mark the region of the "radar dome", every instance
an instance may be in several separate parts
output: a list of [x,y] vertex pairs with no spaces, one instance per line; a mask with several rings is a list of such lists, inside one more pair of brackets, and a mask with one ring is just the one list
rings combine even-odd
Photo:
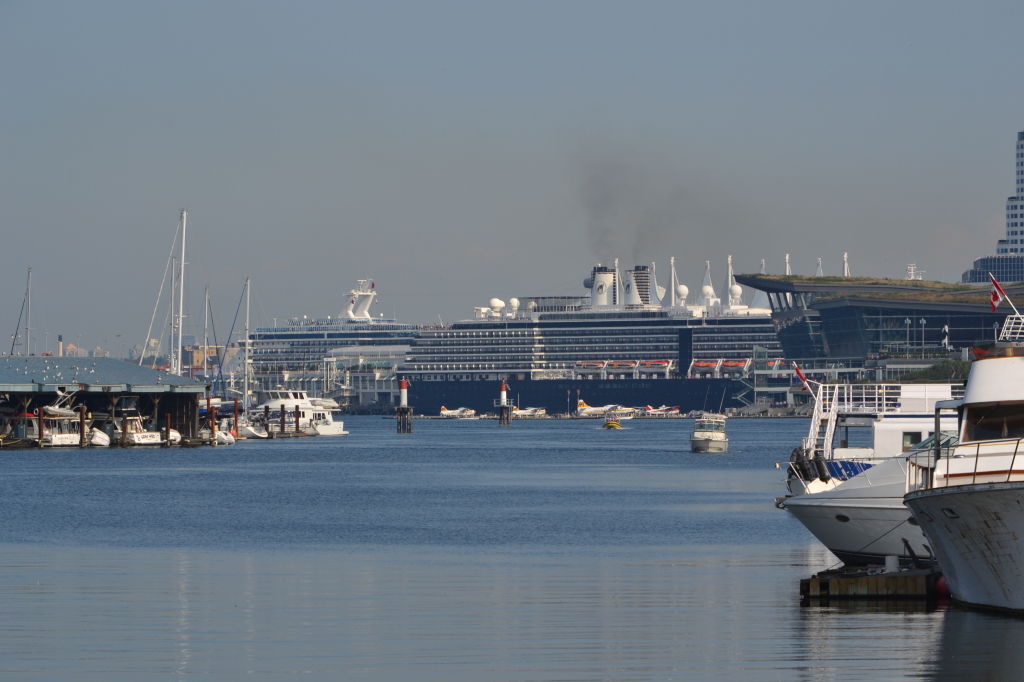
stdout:
[[707,299],[714,298],[714,292],[713,287],[709,285],[702,286],[702,296]]
[[687,286],[682,284],[678,284],[676,288],[676,293],[678,297],[685,300],[688,295],[689,291]]
[[492,298],[489,303],[491,310],[495,313],[499,313],[500,311],[505,305],[504,301],[497,298]]
[[518,310],[519,306],[520,306],[520,302],[518,298],[514,297],[510,299],[509,304],[512,310],[514,311]]
[[729,288],[731,298],[737,299],[742,297],[742,289],[740,285],[734,284]]

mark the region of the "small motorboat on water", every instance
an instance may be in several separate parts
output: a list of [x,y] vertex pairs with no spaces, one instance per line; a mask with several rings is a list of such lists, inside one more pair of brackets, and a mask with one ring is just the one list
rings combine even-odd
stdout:
[[728,438],[726,432],[726,418],[724,414],[710,413],[704,413],[695,419],[694,428],[691,438],[691,452],[698,453],[724,453],[728,451]]

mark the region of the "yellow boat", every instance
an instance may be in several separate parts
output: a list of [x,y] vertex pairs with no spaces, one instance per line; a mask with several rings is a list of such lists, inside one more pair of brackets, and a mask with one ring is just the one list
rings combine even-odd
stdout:
[[603,425],[603,428],[608,429],[621,429],[622,427],[620,423],[617,419],[613,417],[609,417]]

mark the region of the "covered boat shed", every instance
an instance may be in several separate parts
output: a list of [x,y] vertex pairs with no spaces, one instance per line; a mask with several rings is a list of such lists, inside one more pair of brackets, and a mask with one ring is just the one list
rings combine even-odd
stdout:
[[36,409],[53,404],[64,395],[72,394],[64,399],[63,406],[76,408],[84,404],[88,412],[110,413],[113,405],[123,396],[136,396],[138,410],[160,427],[165,426],[167,413],[171,415],[171,426],[187,438],[196,437],[199,429],[198,416],[199,401],[210,387],[187,378],[109,358],[82,358],[43,356],[0,356],[0,407],[31,413]]

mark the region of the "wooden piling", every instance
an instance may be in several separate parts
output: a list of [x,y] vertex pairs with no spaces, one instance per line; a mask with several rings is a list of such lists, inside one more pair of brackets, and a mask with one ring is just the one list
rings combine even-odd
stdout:
[[79,447],[83,448],[87,446],[88,442],[88,434],[86,430],[86,407],[83,403],[79,408],[80,443]]
[[206,398],[207,413],[208,423],[210,427],[210,442],[212,446],[216,447],[217,443],[216,434],[217,425],[215,416],[211,411],[211,399],[208,395]]

